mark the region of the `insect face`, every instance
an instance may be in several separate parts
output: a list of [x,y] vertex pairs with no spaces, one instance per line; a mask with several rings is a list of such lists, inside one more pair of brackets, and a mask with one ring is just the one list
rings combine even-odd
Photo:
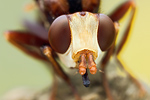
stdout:
[[105,15],[101,14],[95,14],[87,12],[79,12],[77,13],[76,13],[68,15],[63,15],[57,18],[52,24],[49,31],[49,40],[50,44],[55,51],[57,52],[60,59],[63,58],[62,62],[68,66],[69,67],[71,67],[78,68],[81,75],[84,75],[86,72],[87,67],[89,69],[91,74],[95,74],[97,71],[96,64],[100,61],[95,62],[95,60],[99,58],[101,53],[109,48],[113,42],[115,37],[115,29],[113,23],[110,18]]

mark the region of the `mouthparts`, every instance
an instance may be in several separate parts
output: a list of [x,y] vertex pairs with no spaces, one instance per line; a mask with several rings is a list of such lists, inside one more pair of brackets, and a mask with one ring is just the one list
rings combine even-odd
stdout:
[[83,85],[86,87],[89,87],[90,83],[90,81],[88,75],[87,69],[89,69],[91,74],[96,74],[97,71],[96,64],[94,61],[93,56],[92,54],[88,52],[89,53],[85,53],[81,54],[79,62],[79,72],[82,76]]
[[89,69],[91,74],[96,74],[97,71],[96,64],[94,61],[93,56],[91,53],[84,53],[82,54],[81,55],[80,59],[79,63],[80,61],[79,66],[79,72],[82,76],[83,75],[85,74],[87,70],[86,71],[87,67]]

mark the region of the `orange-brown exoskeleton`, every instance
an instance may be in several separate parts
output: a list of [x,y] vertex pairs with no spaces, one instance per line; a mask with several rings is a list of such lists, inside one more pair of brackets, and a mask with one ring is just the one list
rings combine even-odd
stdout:
[[[109,100],[113,100],[105,73],[106,64],[107,64],[111,56],[115,57],[117,62],[121,64],[118,58],[118,55],[127,39],[134,15],[135,11],[135,4],[134,0],[127,0],[122,4],[111,14],[107,16],[103,14],[97,13],[100,5],[100,0],[35,0],[37,5],[44,16],[42,20],[41,19],[42,24],[33,24],[28,22],[26,23],[27,31],[7,31],[4,36],[13,44],[29,55],[42,60],[47,60],[51,63],[56,74],[66,82],[71,87],[76,99],[80,100],[80,98],[66,73],[62,69],[60,64],[55,59],[57,56],[61,62],[67,67],[65,68],[71,68],[78,69],[79,73],[81,74],[84,86],[89,87],[90,83],[87,70],[89,70],[91,74],[95,74],[98,70],[99,66],[104,73],[102,74],[103,84],[106,91],[107,97],[108,95]],[[118,46],[116,46],[115,41],[119,30],[119,26],[118,21],[124,16],[126,12],[130,7],[131,9],[130,14],[131,18],[125,31],[124,36],[120,42]],[[130,74],[129,75],[135,82],[143,93],[144,89]],[[105,55],[102,56],[102,52],[106,52]],[[49,23],[49,26],[46,26],[45,23]],[[35,48],[33,50],[31,46]],[[96,65],[100,63],[100,66]],[[41,51],[42,53],[38,52]]]

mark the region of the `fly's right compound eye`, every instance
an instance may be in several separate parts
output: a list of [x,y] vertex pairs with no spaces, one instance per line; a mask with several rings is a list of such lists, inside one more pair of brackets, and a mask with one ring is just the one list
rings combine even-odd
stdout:
[[65,53],[67,51],[70,45],[71,41],[71,33],[68,20],[66,15],[63,15],[55,19],[53,23],[51,24],[49,32],[49,42],[51,46],[56,52],[64,54],[62,53]]
[[98,34],[97,39],[98,37],[98,43],[102,51],[105,51],[109,49],[113,43],[115,39],[116,34],[114,24],[111,19],[107,16],[103,14],[99,14],[99,21]]

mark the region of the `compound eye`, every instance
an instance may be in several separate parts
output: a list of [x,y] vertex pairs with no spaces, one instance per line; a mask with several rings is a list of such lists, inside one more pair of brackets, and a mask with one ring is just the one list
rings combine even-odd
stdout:
[[103,14],[99,14],[99,20],[100,18],[99,22],[98,33],[98,38],[97,36],[98,40],[98,43],[102,51],[104,51],[108,50],[114,41],[115,37],[115,28],[113,23],[111,19],[107,16]]
[[49,41],[51,46],[56,52],[61,53],[65,53],[69,47],[71,42],[71,32],[69,26],[68,20],[66,15],[63,15],[55,19],[53,23],[51,25],[49,31]]

